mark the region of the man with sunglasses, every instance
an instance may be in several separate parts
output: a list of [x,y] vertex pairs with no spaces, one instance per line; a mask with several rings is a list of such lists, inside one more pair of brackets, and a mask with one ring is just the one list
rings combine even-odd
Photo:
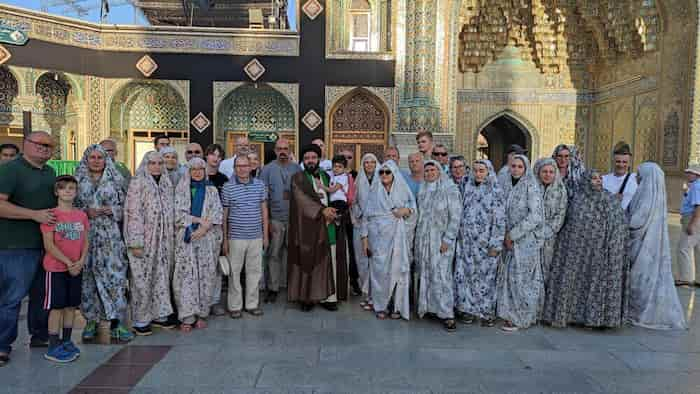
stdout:
[[434,146],[432,153],[432,159],[436,161],[440,164],[442,172],[449,175],[449,159],[447,147],[444,145],[439,143]]
[[44,288],[44,272],[40,264],[43,252],[43,245],[39,224],[55,224],[53,209],[57,204],[53,191],[55,176],[54,170],[46,164],[52,156],[55,145],[53,138],[46,132],[36,131],[25,136],[23,143],[23,153],[16,159],[0,166],[0,290],[0,361],[0,368],[8,363],[12,344],[17,338],[17,326],[21,301],[30,292],[30,300],[28,318],[28,326],[31,337],[30,347],[48,346],[48,316],[42,307]]

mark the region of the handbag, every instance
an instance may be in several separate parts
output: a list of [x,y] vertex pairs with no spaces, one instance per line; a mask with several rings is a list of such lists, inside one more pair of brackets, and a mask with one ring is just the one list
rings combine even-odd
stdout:
[[228,258],[225,256],[219,256],[218,264],[219,268],[220,271],[223,276],[229,276],[230,272],[230,267]]

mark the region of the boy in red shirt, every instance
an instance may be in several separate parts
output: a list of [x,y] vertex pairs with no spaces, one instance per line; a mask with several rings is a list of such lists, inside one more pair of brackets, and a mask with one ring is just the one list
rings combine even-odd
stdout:
[[[80,306],[81,300],[82,277],[81,272],[84,265],[88,250],[87,236],[89,228],[89,222],[86,214],[73,206],[78,186],[77,180],[71,176],[61,176],[56,178],[54,189],[59,204],[53,211],[56,219],[53,225],[42,224],[40,227],[46,252],[43,262],[46,273],[46,296],[43,307],[50,311],[48,327],[49,339],[49,348],[44,357],[49,360],[62,363],[72,362],[80,356],[80,351],[71,340],[76,308]],[[63,320],[62,339],[58,336]]]

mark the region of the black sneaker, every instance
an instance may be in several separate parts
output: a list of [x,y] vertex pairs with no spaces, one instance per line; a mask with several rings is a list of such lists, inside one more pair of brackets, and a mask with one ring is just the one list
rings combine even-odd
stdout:
[[275,303],[277,299],[278,293],[279,292],[273,291],[268,291],[265,298],[265,303]]
[[144,327],[133,327],[133,330],[136,336],[149,336],[153,333],[150,325],[148,325]]
[[177,324],[172,318],[168,317],[168,319],[164,321],[161,322],[157,321],[153,321],[152,320],[151,325],[158,328],[167,329],[171,329],[176,328]]
[[324,302],[320,304],[322,307],[329,311],[337,311],[338,309],[338,307],[337,302]]
[[29,347],[32,348],[48,348],[49,344],[49,340],[44,340],[40,338],[33,336],[32,336],[30,340]]

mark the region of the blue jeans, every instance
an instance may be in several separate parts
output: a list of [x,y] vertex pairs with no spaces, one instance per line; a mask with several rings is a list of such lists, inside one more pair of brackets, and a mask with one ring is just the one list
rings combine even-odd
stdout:
[[18,333],[18,323],[21,301],[29,292],[36,272],[41,262],[42,251],[38,249],[5,249],[0,251],[0,353],[10,353],[12,343],[16,340]]

